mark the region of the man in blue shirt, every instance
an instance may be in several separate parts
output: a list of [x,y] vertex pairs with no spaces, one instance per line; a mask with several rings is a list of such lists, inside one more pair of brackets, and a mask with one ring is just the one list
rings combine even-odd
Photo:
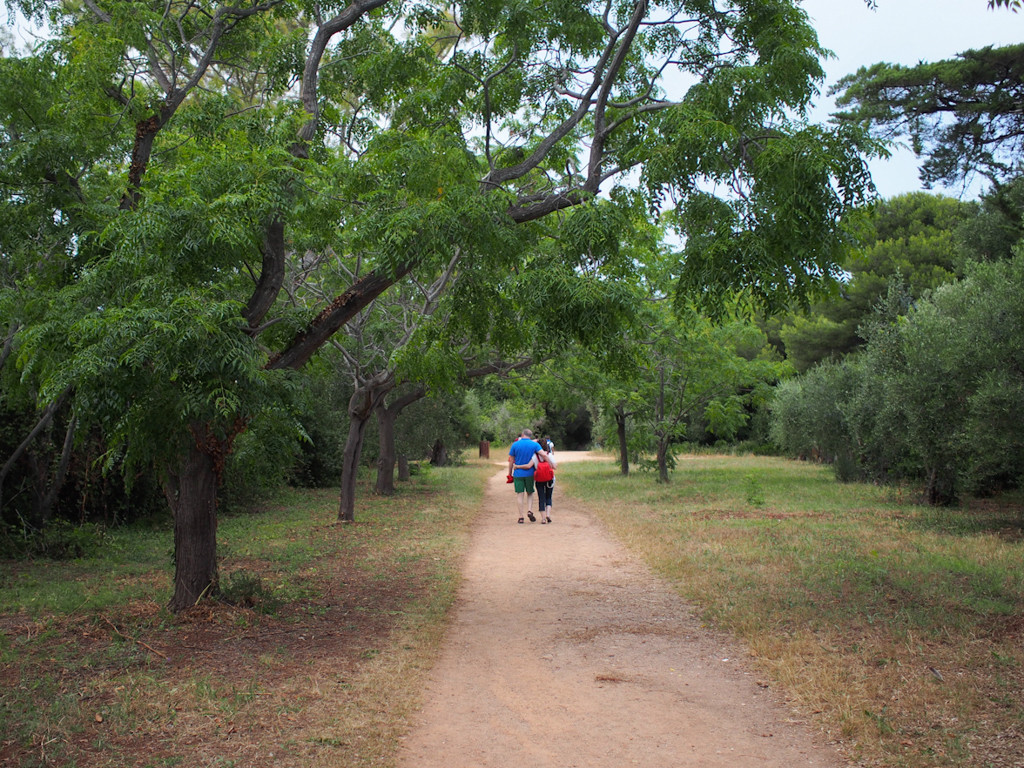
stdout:
[[535,488],[534,479],[535,464],[534,457],[538,454],[546,458],[547,454],[539,443],[533,440],[533,432],[529,429],[524,429],[517,440],[511,445],[508,457],[509,474],[513,477],[514,488],[517,495],[519,515],[518,523],[524,523],[524,513],[534,523],[536,519],[532,511],[533,497]]

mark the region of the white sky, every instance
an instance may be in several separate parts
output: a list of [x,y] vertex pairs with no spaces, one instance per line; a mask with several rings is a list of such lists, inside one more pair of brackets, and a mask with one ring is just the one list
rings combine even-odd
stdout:
[[[818,33],[820,43],[837,57],[825,63],[827,74],[825,91],[841,77],[854,72],[860,67],[882,61],[906,65],[951,58],[965,50],[993,45],[1000,46],[1024,42],[1024,13],[1015,14],[1003,8],[988,11],[987,0],[877,0],[878,10],[871,11],[863,0],[803,0],[802,4]],[[880,195],[885,198],[922,188],[917,174],[917,160],[909,150],[902,150],[887,161],[878,161],[872,165],[872,173]],[[823,95],[815,119],[821,119],[835,108]],[[961,189],[936,189],[935,191],[954,196],[962,194]],[[972,188],[963,192],[965,197],[975,197],[979,190]]]

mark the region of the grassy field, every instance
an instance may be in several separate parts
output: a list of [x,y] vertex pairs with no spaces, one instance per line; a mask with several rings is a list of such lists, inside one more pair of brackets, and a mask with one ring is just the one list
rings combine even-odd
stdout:
[[0,579],[0,766],[114,767],[205,766],[390,766],[440,639],[455,591],[469,523],[480,507],[485,478],[495,471],[488,464],[425,472],[387,500],[361,489],[355,525],[336,524],[337,491],[286,491],[251,514],[223,516],[218,529],[222,587],[229,602],[207,603],[178,616],[166,612],[172,577],[170,520],[109,532],[100,557],[67,562],[3,563]]
[[973,503],[963,508],[940,510],[914,505],[906,494],[869,485],[836,483],[827,467],[770,458],[695,456],[681,459],[669,485],[657,485],[651,475],[620,476],[613,464],[575,464],[560,473],[559,492],[584,500],[606,525],[690,601],[705,620],[745,640],[760,670],[810,720],[835,738],[852,758],[864,765],[917,767],[954,766],[1024,766],[1024,540],[1021,498]]
[[[363,487],[355,525],[336,524],[337,491],[287,491],[251,514],[224,516],[219,529],[222,581],[228,602],[208,603],[179,616],[164,610],[171,588],[171,536],[168,521],[110,532],[98,558],[66,562],[3,563],[0,578],[0,765],[7,767],[315,766],[391,766],[445,627],[471,522],[494,465],[474,462],[466,467],[428,471],[389,499],[375,498]],[[682,459],[670,485],[657,485],[651,475],[620,476],[612,461],[569,464],[560,474],[558,492],[580,499],[698,609],[705,621],[744,639],[760,672],[808,721],[830,734],[860,766],[1024,766],[1024,536],[1020,497],[944,511],[917,506],[894,490],[834,482],[828,468],[776,459],[701,456]]]

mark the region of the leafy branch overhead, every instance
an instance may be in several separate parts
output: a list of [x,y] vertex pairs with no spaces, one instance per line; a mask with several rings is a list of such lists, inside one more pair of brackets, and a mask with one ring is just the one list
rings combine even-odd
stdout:
[[215,587],[216,476],[237,434],[267,415],[285,413],[292,375],[383,294],[409,279],[426,285],[451,264],[458,279],[464,330],[489,331],[486,281],[497,274],[503,290],[535,274],[537,286],[573,315],[565,335],[599,344],[608,334],[594,308],[624,316],[634,275],[611,223],[659,217],[686,243],[675,269],[682,290],[714,304],[741,285],[763,304],[775,308],[828,282],[848,245],[842,218],[872,194],[864,158],[879,149],[858,126],[814,127],[802,121],[823,77],[821,45],[796,0],[607,0],[477,0],[409,5],[387,0],[322,3],[311,0],[239,0],[233,3],[187,0],[11,0],[24,14],[47,21],[48,37],[28,56],[0,58],[0,241],[3,251],[2,326],[17,329],[10,346],[20,369],[19,387],[42,407],[65,394],[84,423],[137,466],[155,465],[179,511],[176,608]]
[[924,158],[920,177],[928,184],[956,185],[977,171],[996,183],[1006,181],[1020,172],[1024,145],[1024,43],[1000,48],[989,47],[965,52],[952,59],[909,67],[884,63],[875,64],[841,80],[834,89],[840,93],[837,104],[847,110],[839,114],[842,119],[873,129],[890,141],[906,137],[917,155]]

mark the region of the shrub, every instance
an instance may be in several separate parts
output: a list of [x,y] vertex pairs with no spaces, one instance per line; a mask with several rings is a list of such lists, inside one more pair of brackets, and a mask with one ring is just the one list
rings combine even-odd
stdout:
[[92,523],[75,524],[67,520],[57,519],[40,528],[6,526],[0,536],[0,557],[7,559],[20,559],[43,558],[55,560],[67,560],[99,556],[105,539],[105,527]]
[[893,285],[876,315],[861,330],[868,343],[863,352],[846,357],[841,363],[819,365],[800,378],[778,385],[772,407],[771,437],[785,453],[831,461],[840,480],[864,475],[882,481],[921,482],[927,503],[947,505],[967,493],[988,493],[1019,486],[1024,476],[1024,362],[1024,254],[1008,262],[973,265],[962,282],[943,286],[911,307],[899,285]]
[[221,585],[220,600],[228,604],[250,608],[260,613],[272,614],[278,611],[282,603],[264,583],[260,576],[247,570],[240,570],[230,574]]

